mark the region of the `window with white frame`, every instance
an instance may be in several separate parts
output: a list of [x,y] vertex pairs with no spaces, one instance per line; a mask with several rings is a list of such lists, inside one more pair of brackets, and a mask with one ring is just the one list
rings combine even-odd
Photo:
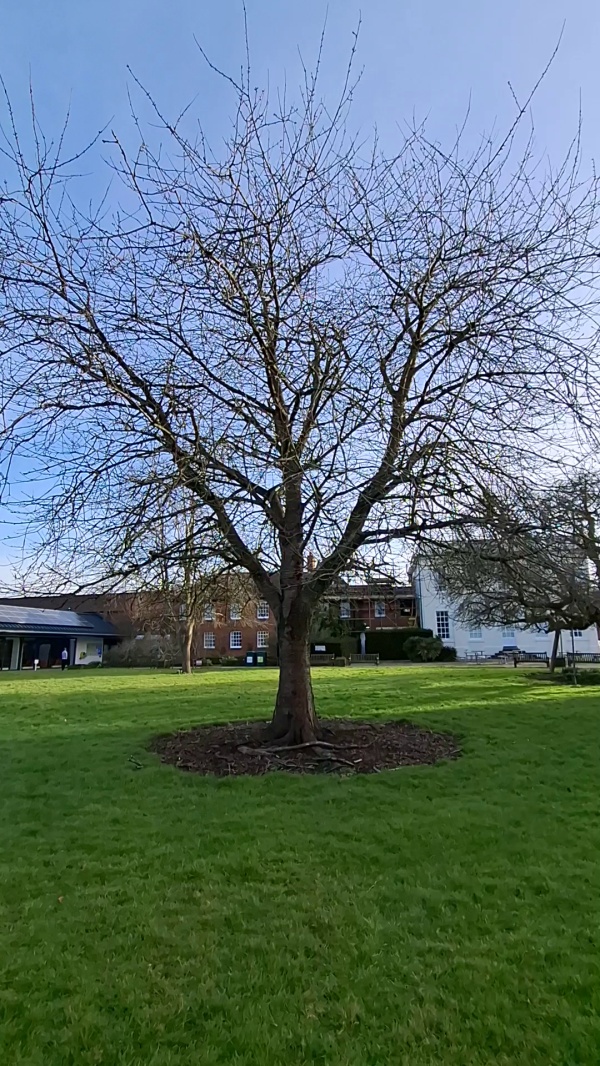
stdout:
[[203,643],[204,649],[215,649],[215,636],[214,632],[205,632],[203,636]]
[[240,605],[236,603],[232,603],[229,608],[229,616],[230,620],[240,620],[241,616],[241,610]]
[[342,601],[340,604],[340,619],[349,619],[351,616],[351,605],[349,601]]
[[579,629],[575,629],[571,632],[573,632],[573,637],[575,638],[579,638],[583,637],[583,631]]
[[438,610],[436,613],[436,628],[437,636],[442,640],[448,640],[450,637],[450,627],[449,612],[445,610]]
[[384,618],[386,615],[386,610],[385,603],[382,601],[375,602],[374,615],[377,618]]
[[214,621],[215,617],[214,604],[208,604],[204,606],[203,619],[205,621]]
[[503,638],[515,638],[515,630],[514,626],[502,626],[502,632]]
[[238,650],[242,648],[242,635],[241,631],[231,631],[229,637],[229,645],[230,649],[238,649]]
[[262,600],[257,603],[257,619],[262,620],[268,620],[269,616],[269,606],[267,601]]
[[257,649],[266,649],[269,645],[269,633],[266,631],[257,631]]
[[469,638],[472,640],[479,640],[483,639],[482,636],[482,630],[481,626],[472,626],[469,630]]

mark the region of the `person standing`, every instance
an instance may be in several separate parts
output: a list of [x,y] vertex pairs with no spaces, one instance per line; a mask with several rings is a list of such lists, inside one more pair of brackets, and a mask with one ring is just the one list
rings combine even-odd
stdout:
[[61,654],[61,671],[63,671],[67,668],[69,655],[67,648],[64,648]]

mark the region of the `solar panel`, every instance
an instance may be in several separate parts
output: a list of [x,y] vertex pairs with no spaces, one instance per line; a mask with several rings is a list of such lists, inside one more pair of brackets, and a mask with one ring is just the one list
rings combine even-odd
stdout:
[[67,611],[24,607],[0,604],[0,628],[16,626],[20,629],[26,627],[34,630],[38,627],[51,627],[56,631],[60,631],[65,628],[79,630],[83,633],[94,629],[92,622],[73,611]]
[[75,611],[55,611],[47,608],[27,607],[16,607],[11,603],[0,603],[0,633],[54,633],[64,636],[92,635],[97,636],[118,636],[117,630],[110,621],[98,614],[79,614]]

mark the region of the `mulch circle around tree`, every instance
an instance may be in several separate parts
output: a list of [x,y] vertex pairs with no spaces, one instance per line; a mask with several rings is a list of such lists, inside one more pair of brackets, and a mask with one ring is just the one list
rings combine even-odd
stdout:
[[260,775],[275,771],[305,774],[325,773],[356,774],[375,773],[404,766],[431,765],[443,760],[455,759],[461,755],[460,742],[453,734],[432,732],[407,721],[368,722],[340,719],[320,721],[320,741],[312,745],[285,747],[265,740],[267,723],[261,722],[200,726],[155,738],[150,749],[159,754],[162,762],[173,765],[182,770],[206,775],[225,776]]

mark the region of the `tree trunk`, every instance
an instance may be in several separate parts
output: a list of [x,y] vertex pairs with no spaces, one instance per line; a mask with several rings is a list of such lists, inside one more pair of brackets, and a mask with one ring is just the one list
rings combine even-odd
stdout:
[[183,632],[182,649],[182,672],[190,674],[192,671],[192,646],[195,626],[193,619],[188,619],[185,623]]
[[278,629],[279,682],[274,712],[269,735],[285,744],[295,744],[306,743],[317,739],[318,730],[311,679],[309,651],[310,627],[310,616],[301,610],[293,612],[287,620],[280,622]]
[[549,666],[550,672],[552,675],[555,670],[561,632],[561,630],[557,629],[554,634],[554,637]]

